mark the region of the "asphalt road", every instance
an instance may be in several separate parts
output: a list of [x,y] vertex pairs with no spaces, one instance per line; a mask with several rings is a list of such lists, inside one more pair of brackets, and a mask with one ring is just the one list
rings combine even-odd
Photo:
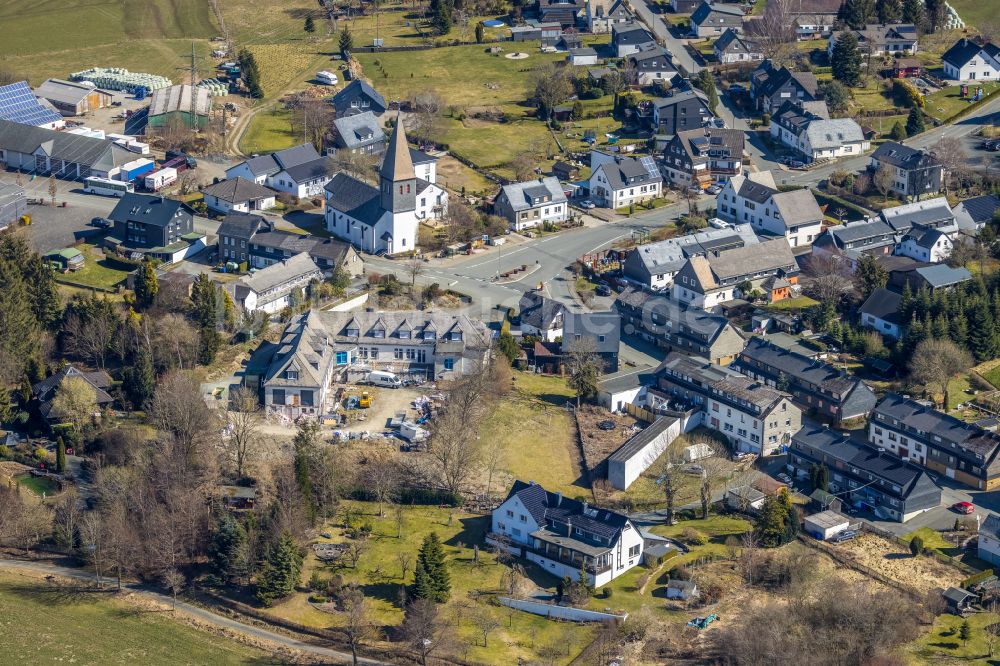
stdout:
[[652,11],[644,0],[632,0],[629,4],[638,18],[649,27],[656,38],[660,40],[673,55],[673,64],[682,66],[691,76],[702,69],[686,50],[683,42],[672,35],[669,30],[667,23],[656,13]]
[[[238,632],[256,639],[267,641],[290,649],[297,650],[324,658],[336,660],[330,663],[347,664],[353,662],[350,654],[300,641],[266,629],[242,623],[185,602],[178,600],[176,606],[177,610],[221,629]],[[92,583],[97,582],[97,576],[84,570],[62,567],[45,563],[0,559],[0,568],[11,570],[19,570],[74,579]],[[137,585],[129,584],[122,586],[128,591],[165,606],[170,606],[173,602],[170,597]],[[359,662],[373,666],[383,665],[388,663],[369,659],[359,658]],[[112,579],[106,577],[102,579],[106,585],[110,584]]]

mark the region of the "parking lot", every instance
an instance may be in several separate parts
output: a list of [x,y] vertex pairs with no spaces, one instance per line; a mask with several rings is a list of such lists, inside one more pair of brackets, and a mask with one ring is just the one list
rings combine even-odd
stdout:
[[48,205],[29,205],[28,210],[32,223],[27,229],[28,235],[38,251],[44,253],[69,246],[79,241],[90,241],[100,236],[102,230],[91,225],[92,218],[101,214],[94,210],[71,205],[65,208]]

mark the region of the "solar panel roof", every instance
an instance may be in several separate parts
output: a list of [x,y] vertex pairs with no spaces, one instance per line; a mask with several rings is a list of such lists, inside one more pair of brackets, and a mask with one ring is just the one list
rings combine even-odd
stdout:
[[6,120],[26,125],[39,126],[61,120],[61,115],[53,110],[42,105],[35,96],[25,80],[4,86],[0,86],[0,119]]

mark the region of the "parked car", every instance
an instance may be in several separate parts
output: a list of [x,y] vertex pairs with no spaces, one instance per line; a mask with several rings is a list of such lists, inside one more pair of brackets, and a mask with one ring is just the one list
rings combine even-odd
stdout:
[[580,205],[583,208],[588,210],[596,208],[596,205],[591,200],[587,199],[581,202]]
[[841,532],[834,536],[831,540],[836,543],[842,543],[847,541],[852,540],[858,537],[858,532],[853,530],[846,530]]
[[105,229],[110,228],[114,225],[107,219],[103,217],[94,217],[91,221],[91,225],[98,228],[103,228]]
[[611,296],[612,292],[611,288],[607,284],[602,284],[597,286],[595,293],[599,296]]
[[786,484],[791,484],[792,480],[788,474],[784,473],[780,473],[775,476],[778,480]]
[[951,508],[959,513],[967,515],[974,513],[974,506],[972,503],[964,501],[955,503]]
[[717,195],[721,192],[723,188],[719,184],[714,184],[709,187],[705,190],[707,194],[713,195]]
[[798,160],[791,160],[788,164],[790,168],[795,169],[800,169],[805,166],[803,162]]
[[716,128],[720,128],[721,129],[725,128],[725,122],[723,119],[719,118],[715,118],[712,122]]

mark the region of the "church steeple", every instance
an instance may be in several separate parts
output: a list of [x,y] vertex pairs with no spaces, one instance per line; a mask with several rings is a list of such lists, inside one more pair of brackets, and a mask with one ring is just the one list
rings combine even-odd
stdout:
[[416,177],[402,121],[401,114],[397,114],[396,126],[383,159],[380,169],[380,189],[382,208],[394,212],[413,211],[416,206]]

